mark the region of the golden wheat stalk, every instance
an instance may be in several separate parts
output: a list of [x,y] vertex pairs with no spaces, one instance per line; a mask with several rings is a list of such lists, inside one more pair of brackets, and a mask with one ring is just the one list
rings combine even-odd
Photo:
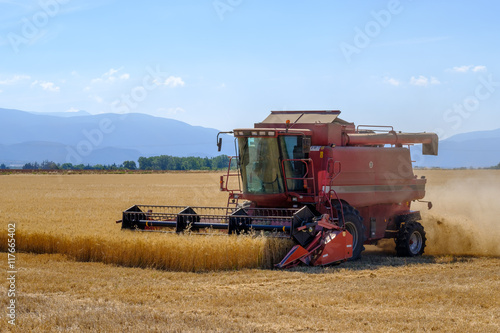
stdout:
[[[76,261],[89,262],[100,262],[128,267],[152,268],[176,271],[195,272],[225,270],[235,270],[247,268],[272,268],[288,251],[292,244],[290,240],[247,235],[241,236],[229,236],[225,237],[210,235],[203,236],[194,234],[181,235],[173,234],[160,234],[129,232],[122,232],[117,237],[85,236],[71,236],[63,234],[59,235],[42,232],[35,232],[31,233],[18,231],[16,235],[16,248],[17,252],[42,253],[58,253],[63,254]],[[0,235],[0,251],[7,251],[7,245],[6,235]]]

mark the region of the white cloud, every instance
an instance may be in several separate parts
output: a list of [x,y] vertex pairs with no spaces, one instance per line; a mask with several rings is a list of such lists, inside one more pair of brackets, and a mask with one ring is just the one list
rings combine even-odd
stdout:
[[60,91],[60,87],[56,86],[53,82],[35,80],[35,81],[32,82],[31,86],[39,86],[44,90],[51,92],[58,92]]
[[186,111],[182,108],[180,107],[176,107],[174,108],[170,108],[167,110],[167,114],[173,115],[176,114],[183,113]]
[[431,85],[435,85],[440,84],[442,83],[435,77],[431,77],[430,82]]
[[179,86],[184,86],[185,84],[181,77],[179,77],[169,76],[162,84],[169,87],[173,88]]
[[77,112],[80,110],[74,107],[70,107],[67,111],[66,109],[66,112]]
[[388,77],[384,77],[383,82],[394,86],[399,86],[401,85],[401,81],[398,80],[394,78]]
[[417,78],[413,76],[411,77],[410,82],[411,85],[420,86],[437,85],[441,83],[436,77],[432,77],[431,75],[430,79],[422,75],[419,75],[418,78]]
[[473,73],[474,72],[486,71],[487,70],[486,66],[480,65],[476,66],[475,65],[472,69]]
[[459,73],[465,73],[470,71],[475,72],[485,71],[487,70],[486,66],[482,65],[465,65],[461,66],[457,66],[452,68],[451,71]]
[[116,69],[112,68],[103,74],[98,78],[92,79],[90,83],[92,84],[101,83],[110,83],[114,82],[118,80],[125,80],[130,78],[130,76],[128,73],[124,73],[119,76],[114,76],[124,68],[122,67],[118,69]]
[[103,74],[103,77],[110,77],[114,74],[119,72],[122,68],[116,69],[111,68],[109,71]]
[[0,85],[13,85],[26,80],[30,80],[31,78],[30,76],[26,75],[15,75],[10,78],[8,78],[4,80],[0,80]]
[[457,66],[452,68],[452,71],[457,72],[464,73],[468,71],[469,71],[469,70],[472,66],[468,65],[470,66],[465,65],[463,66]]
[[60,91],[60,87],[56,86],[55,85],[53,82],[40,82],[40,86],[45,90],[53,92],[58,92]]
[[417,78],[416,78],[412,76],[410,80],[410,84],[412,85],[421,86],[427,86],[428,84],[428,79],[424,76],[421,75]]

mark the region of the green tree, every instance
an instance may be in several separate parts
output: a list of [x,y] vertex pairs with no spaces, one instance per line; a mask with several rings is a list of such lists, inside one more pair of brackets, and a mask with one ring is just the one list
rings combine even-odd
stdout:
[[135,170],[137,169],[137,165],[136,165],[135,161],[124,161],[123,164],[123,168],[130,170]]
[[23,168],[21,169],[39,169],[40,167],[38,163],[36,162],[32,163],[28,163],[24,164]]
[[139,163],[139,169],[144,170],[151,170],[151,162],[150,158],[143,157],[139,157],[138,161]]
[[212,169],[223,169],[228,167],[229,163],[229,157],[226,155],[220,155],[212,159]]
[[191,157],[177,157],[166,155],[160,155],[162,156],[142,157],[138,159],[140,170],[208,170],[223,169],[228,167],[229,161],[229,157],[225,155],[221,155],[213,158],[203,157],[205,158],[189,156]]
[[60,168],[64,170],[69,170],[74,169],[73,165],[71,164],[73,163],[65,163],[61,165]]
[[40,169],[48,170],[59,169],[58,165],[54,162],[52,161],[44,160],[40,165]]

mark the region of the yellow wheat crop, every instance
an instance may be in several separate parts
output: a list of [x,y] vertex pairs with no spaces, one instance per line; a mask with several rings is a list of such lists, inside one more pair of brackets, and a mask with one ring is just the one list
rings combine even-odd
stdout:
[[[63,254],[76,261],[91,262],[100,262],[128,267],[154,268],[167,270],[192,272],[222,270],[230,270],[246,268],[270,268],[285,255],[291,247],[292,241],[261,236],[256,237],[249,235],[239,236],[201,235],[161,233],[144,233],[129,231],[125,231],[117,237],[95,236],[82,236],[56,235],[48,233],[32,233],[21,231],[16,234],[16,251],[35,253],[39,254],[44,253],[50,254],[57,253]],[[7,251],[7,236],[4,232],[0,237],[0,251]]]
[[[228,193],[218,191],[219,173],[167,173],[157,174],[107,175],[103,174],[85,175],[16,175],[0,176],[0,221],[5,231],[8,223],[15,222],[17,231],[17,250],[36,253],[61,253],[79,261],[95,261],[124,266],[145,267],[181,271],[197,271],[220,270],[261,267],[269,268],[283,257],[291,246],[291,242],[261,237],[233,237],[140,233],[120,230],[120,225],[113,222],[121,218],[122,211],[135,204],[203,206],[226,206]],[[433,172],[419,170],[416,172],[427,174],[432,182],[428,186],[428,198],[434,201],[435,208],[429,213],[424,211],[424,226],[429,232],[426,253],[499,255],[498,242],[494,242],[498,229],[494,221],[499,207],[494,205],[499,181],[498,172],[467,172],[467,180],[476,179],[473,185],[460,182],[460,190],[449,192],[452,180],[456,182],[456,172],[450,171]],[[6,251],[6,232],[0,232],[0,250]],[[480,202],[468,205],[471,191]],[[462,232],[465,228],[461,220],[466,222],[468,232]],[[472,187],[481,181],[481,186]]]
[[[101,262],[129,267],[153,268],[178,271],[202,271],[250,268],[270,268],[282,258],[291,247],[292,241],[258,236],[223,236],[219,234],[207,235],[160,233],[145,233],[120,230],[120,225],[114,222],[121,217],[121,211],[137,203],[203,206],[227,204],[227,194],[218,191],[218,175],[214,173],[186,173],[180,174],[133,175],[18,175],[1,177],[0,182],[10,189],[9,194],[4,193],[2,203],[3,217],[8,217],[6,222],[16,222],[17,231],[16,235],[17,251],[36,253],[60,253],[78,261]],[[0,251],[7,251],[6,233],[0,233]]]
[[[35,253],[58,253],[63,254],[76,261],[93,262],[100,262],[128,267],[155,268],[176,271],[192,272],[252,268],[270,268],[285,255],[292,245],[291,241],[274,238],[246,236],[190,235],[180,235],[168,233],[156,234],[125,231],[117,237],[55,235],[47,233],[30,233],[22,231],[16,234],[17,251]],[[0,251],[7,251],[7,237],[4,232],[0,237]]]

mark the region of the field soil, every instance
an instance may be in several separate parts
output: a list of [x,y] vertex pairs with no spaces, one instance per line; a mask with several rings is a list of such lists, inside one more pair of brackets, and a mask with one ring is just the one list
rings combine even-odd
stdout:
[[[500,332],[500,277],[499,216],[500,172],[493,170],[415,170],[416,175],[428,178],[427,199],[434,203],[430,211],[425,203],[415,203],[413,208],[422,210],[428,243],[424,256],[417,258],[396,258],[393,253],[394,242],[390,240],[367,247],[361,260],[325,268],[299,268],[283,271],[250,267],[263,267],[263,253],[282,251],[259,239],[234,240],[228,237],[214,237],[214,246],[194,242],[192,246],[178,249],[179,253],[201,249],[206,254],[203,262],[191,262],[175,270],[190,270],[195,272],[176,271],[153,260],[174,246],[163,245],[171,238],[122,231],[114,221],[121,218],[121,211],[135,204],[226,206],[227,195],[218,191],[219,173],[200,173],[60,175],[0,175],[0,222],[4,231],[0,231],[0,240],[6,244],[8,223],[15,223],[19,252],[16,257],[16,327],[7,323],[6,311],[9,300],[7,281],[1,285],[0,299],[3,310],[0,319],[0,331],[32,332],[47,331],[96,331],[119,332],[156,331],[284,332],[297,331],[389,332],[393,331]],[[152,260],[142,268],[127,267],[145,259]],[[7,254],[3,253],[2,276],[7,276]],[[125,250],[131,248],[145,254],[137,259]],[[230,267],[216,266],[226,260],[234,262]],[[245,256],[255,257],[255,262],[236,259]],[[189,237],[176,239],[188,243]]]

